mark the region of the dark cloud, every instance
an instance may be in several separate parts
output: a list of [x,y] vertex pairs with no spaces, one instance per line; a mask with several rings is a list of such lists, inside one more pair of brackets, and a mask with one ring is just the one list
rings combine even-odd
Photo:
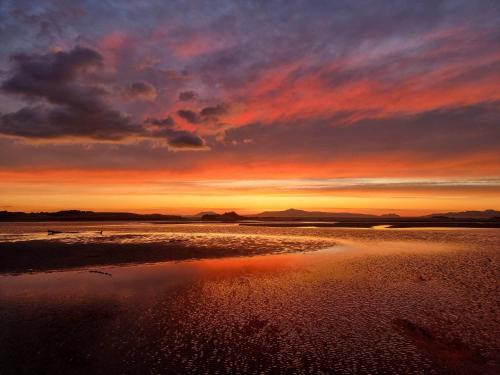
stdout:
[[150,118],[145,121],[145,125],[155,125],[158,127],[153,129],[148,129],[148,132],[151,137],[166,139],[170,148],[177,149],[207,149],[205,142],[201,137],[191,132],[184,130],[174,129],[173,127],[175,123],[172,117],[169,116],[163,119],[154,118]]
[[189,132],[180,131],[168,139],[168,144],[174,148],[181,149],[191,149],[204,148],[205,144],[202,138],[194,134]]
[[[13,136],[37,139],[51,139],[72,137],[87,138],[98,140],[118,140],[129,137],[166,139],[168,144],[175,148],[201,148],[205,146],[201,138],[189,132],[173,129],[174,121],[171,116],[161,119],[149,118],[143,123],[136,123],[128,116],[112,108],[108,103],[106,91],[100,87],[99,71],[103,66],[103,60],[99,52],[86,48],[77,47],[67,52],[62,51],[44,54],[16,55],[12,58],[13,66],[10,75],[0,88],[6,93],[20,96],[33,104],[16,111],[0,115],[0,133]],[[155,90],[151,85],[143,82],[137,82],[129,87],[129,92],[137,96],[149,95]],[[160,128],[152,128],[147,125],[156,125]]]
[[102,108],[95,112],[80,111],[73,108],[58,107],[56,108],[49,108],[42,106],[34,106],[32,107],[25,107],[16,112],[5,114],[0,117],[0,132],[7,135],[17,136],[29,138],[45,139],[69,137],[77,137],[90,138],[98,140],[116,140],[137,134],[142,131],[130,122],[129,118],[116,111]]
[[218,104],[220,105],[209,107],[204,107],[201,111],[197,112],[190,110],[185,109],[177,111],[177,115],[188,122],[192,124],[196,124],[213,121],[217,121],[219,116],[226,114],[228,112],[226,104]]
[[178,116],[187,121],[190,123],[195,124],[199,123],[201,120],[199,114],[191,110],[178,110],[177,113]]
[[219,104],[219,105],[212,107],[207,107],[203,108],[200,112],[200,115],[206,117],[217,117],[223,115],[227,113],[227,107],[223,104]]
[[195,91],[185,91],[180,93],[178,99],[181,101],[190,101],[196,99],[198,95],[197,94]]
[[[97,52],[88,48],[76,47],[67,53],[62,51],[44,54],[18,54],[11,57],[14,69],[10,78],[3,82],[1,87],[5,92],[24,96],[30,99],[45,99],[54,104],[71,104],[75,101],[87,102],[89,98],[84,98],[85,94],[89,94],[88,87],[73,86],[80,73],[85,73],[92,68],[99,68],[103,66],[102,56]],[[94,90],[91,94],[98,93]]]
[[146,124],[150,124],[160,126],[165,126],[170,127],[174,125],[175,123],[174,119],[170,116],[167,117],[162,119],[154,118],[148,118],[145,122]]
[[131,99],[150,100],[150,101],[156,99],[157,92],[154,86],[146,82],[136,82],[127,87],[125,94],[127,98]]
[[5,93],[18,95],[35,104],[13,112],[2,115],[0,119],[0,133],[17,136],[39,138],[58,138],[73,136],[107,140],[124,138],[140,131],[127,116],[109,107],[106,101],[106,92],[99,84],[96,71],[103,67],[103,59],[99,53],[88,48],[77,47],[67,52],[62,51],[43,54],[19,54],[12,57],[13,68],[10,77],[0,86]]

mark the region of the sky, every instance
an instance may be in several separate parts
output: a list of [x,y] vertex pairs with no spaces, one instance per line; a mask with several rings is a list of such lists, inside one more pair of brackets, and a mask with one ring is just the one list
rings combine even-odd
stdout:
[[427,213],[467,210],[500,209],[500,2],[492,0],[372,1],[309,1],[147,0],[130,2],[99,0],[64,1],[60,0],[0,0],[0,210],[43,211],[78,209],[189,214],[207,210],[235,210],[246,213],[287,208],[415,215]]

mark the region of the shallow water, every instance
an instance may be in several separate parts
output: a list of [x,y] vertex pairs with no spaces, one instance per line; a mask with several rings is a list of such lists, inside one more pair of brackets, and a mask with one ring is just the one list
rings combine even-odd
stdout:
[[[47,228],[85,233],[56,235],[63,241],[155,241],[181,237],[205,245],[250,246],[292,250],[285,254],[198,260],[137,265],[84,268],[70,271],[0,276],[0,373],[321,373],[482,373],[497,373],[500,353],[499,329],[500,229],[449,230],[300,228],[241,227],[233,224],[202,225],[110,224],[32,223],[1,225],[0,232],[10,241],[46,239]],[[103,237],[91,233],[103,229]]]

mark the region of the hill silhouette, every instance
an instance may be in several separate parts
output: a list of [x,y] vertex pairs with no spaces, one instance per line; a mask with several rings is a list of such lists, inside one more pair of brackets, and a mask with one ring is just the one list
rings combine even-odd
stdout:
[[0,211],[0,221],[135,221],[139,220],[158,221],[185,220],[183,217],[175,215],[151,214],[141,214],[121,212],[101,212],[72,210],[64,210],[66,211],[48,212],[38,212],[32,213],[18,212]]
[[428,217],[435,218],[442,217],[440,218],[463,219],[485,219],[500,218],[500,212],[492,209],[488,209],[483,211],[473,211],[453,212],[433,214],[426,216]]
[[249,218],[240,215],[233,211],[229,212],[227,212],[223,214],[207,214],[202,216],[202,220],[206,220],[225,221],[232,221],[245,220]]

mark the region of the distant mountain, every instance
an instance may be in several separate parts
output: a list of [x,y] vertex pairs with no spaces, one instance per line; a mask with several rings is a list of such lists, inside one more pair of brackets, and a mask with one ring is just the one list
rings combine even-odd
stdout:
[[493,210],[491,209],[481,211],[468,211],[458,212],[438,213],[424,216],[430,218],[440,218],[445,219],[443,218],[460,219],[485,219],[500,218],[500,211]]
[[[291,208],[283,211],[267,211],[251,216],[260,218],[264,217],[285,218],[375,218],[380,216],[375,215],[343,212],[333,212],[311,211],[300,210]],[[394,214],[390,214],[390,217],[399,217],[398,215]],[[386,214],[385,217],[389,217]]]
[[191,216],[194,217],[200,217],[200,218],[204,216],[205,215],[217,215],[217,213],[213,211],[202,211],[204,212],[200,212],[194,215]]
[[120,212],[101,212],[72,210],[65,210],[67,211],[49,212],[42,212],[32,213],[18,212],[0,211],[0,221],[135,221],[139,220],[158,221],[181,220],[186,220],[182,217],[173,215],[153,214],[140,214]]
[[388,213],[390,214],[383,214],[378,217],[382,218],[399,218],[402,216],[392,213]]
[[223,214],[210,214],[204,215],[202,216],[202,220],[206,220],[225,221],[232,221],[245,220],[248,218],[247,217],[242,216],[233,211],[229,212],[227,212]]

